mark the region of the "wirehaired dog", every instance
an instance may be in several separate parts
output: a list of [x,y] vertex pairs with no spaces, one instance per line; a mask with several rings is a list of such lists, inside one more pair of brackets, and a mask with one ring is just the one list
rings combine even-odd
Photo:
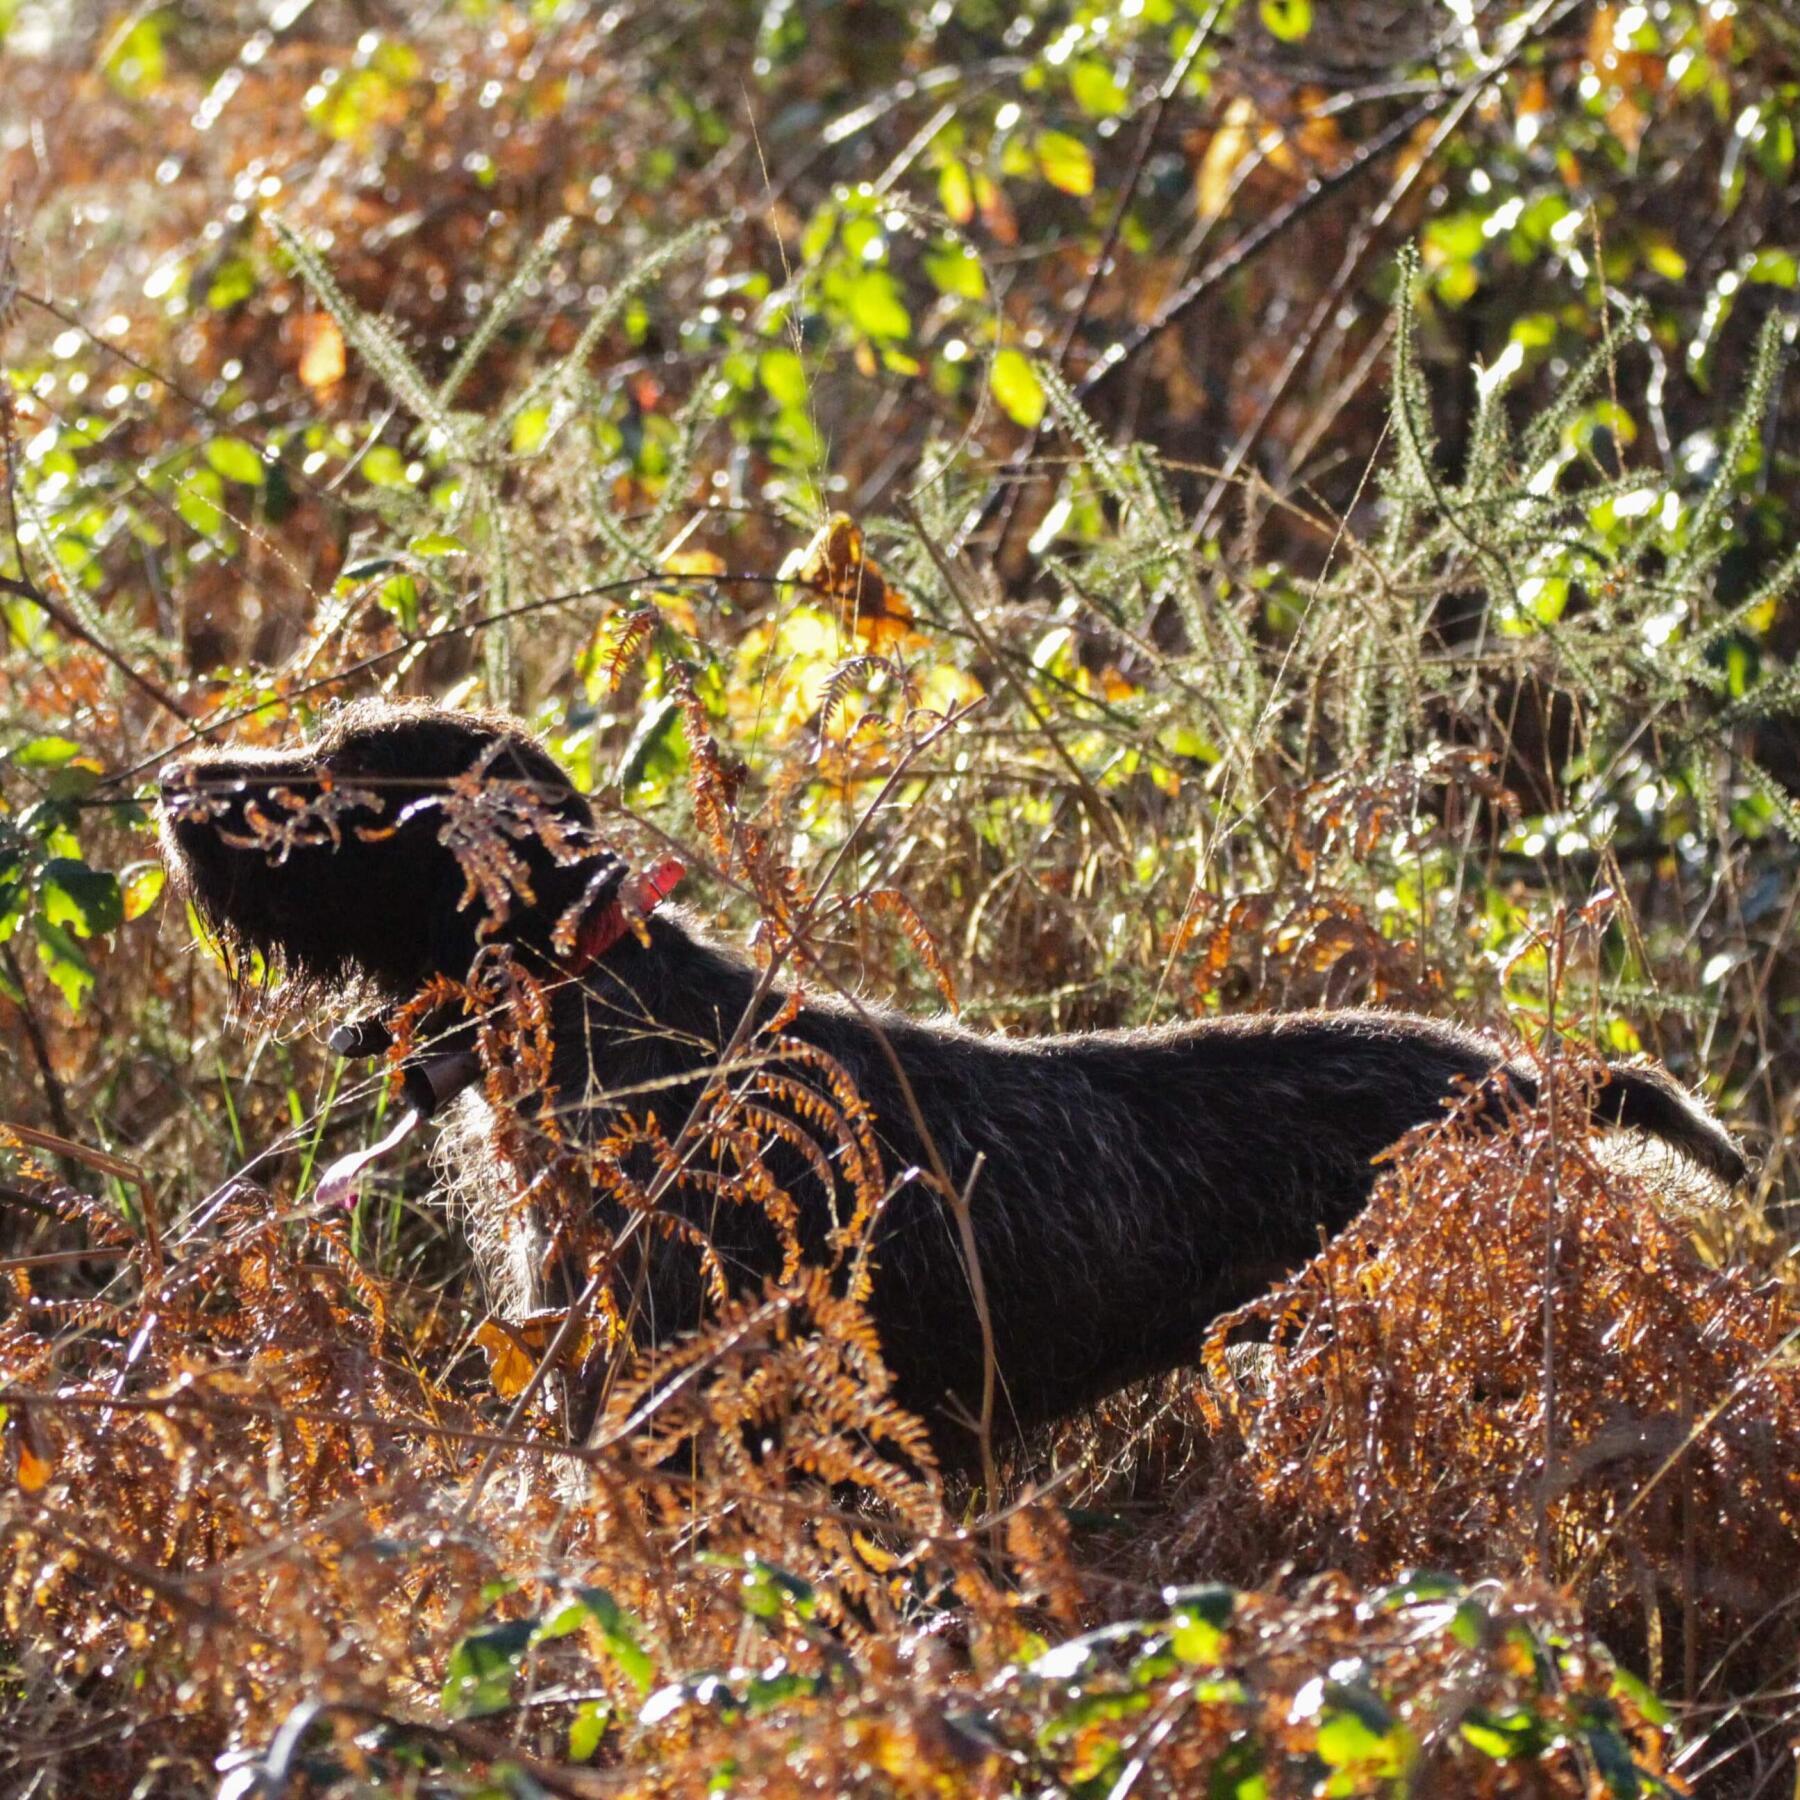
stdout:
[[[480,1175],[477,1232],[512,1270],[500,1304],[513,1312],[551,1299],[571,1241],[520,1198],[548,1170],[580,1177],[585,1215],[636,1246],[606,1269],[612,1305],[643,1342],[662,1343],[702,1322],[708,1289],[754,1287],[800,1257],[855,1260],[899,1401],[926,1419],[942,1454],[964,1461],[985,1399],[997,1427],[1032,1427],[1193,1356],[1210,1322],[1306,1259],[1365,1204],[1380,1153],[1456,1101],[1496,1117],[1536,1096],[1534,1075],[1471,1032],[1425,1018],[1371,1010],[1236,1017],[1166,1027],[1011,1040],[836,999],[794,995],[711,942],[606,848],[585,798],[516,721],[415,703],[346,706],[312,742],[275,750],[203,750],[161,771],[163,842],[176,880],[223,943],[318,991],[361,989],[382,1009],[436,1008],[466,1074],[473,1042],[509,1004],[534,1010],[531,1031],[484,1039],[491,1093],[499,1060],[533,1126]],[[1728,1183],[1746,1173],[1738,1147],[1704,1109],[1658,1069],[1608,1066],[1592,1086],[1592,1119],[1656,1137]]]

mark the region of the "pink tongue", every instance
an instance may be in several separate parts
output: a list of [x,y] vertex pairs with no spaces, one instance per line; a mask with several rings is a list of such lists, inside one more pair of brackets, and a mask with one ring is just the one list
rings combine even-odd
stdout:
[[359,1194],[358,1178],[364,1170],[401,1143],[419,1125],[422,1115],[416,1108],[405,1113],[400,1120],[383,1138],[373,1145],[337,1158],[324,1172],[317,1191],[318,1204],[325,1208],[354,1206]]

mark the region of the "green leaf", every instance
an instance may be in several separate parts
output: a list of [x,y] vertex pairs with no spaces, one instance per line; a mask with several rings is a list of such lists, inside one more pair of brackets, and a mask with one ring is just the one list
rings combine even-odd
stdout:
[[47,735],[30,740],[11,754],[11,759],[17,768],[48,769],[60,768],[82,753],[82,746],[67,737]]
[[12,937],[21,921],[29,892],[27,881],[27,865],[21,852],[16,849],[0,849],[0,943]]
[[968,245],[951,243],[925,253],[923,265],[928,276],[940,292],[953,297],[980,300],[986,295],[986,284],[980,260]]
[[45,864],[40,886],[40,902],[51,923],[72,928],[79,936],[86,937],[114,931],[123,920],[123,905],[118,880],[110,873],[96,870],[81,862],[57,856]]
[[1521,1708],[1503,1715],[1496,1715],[1481,1711],[1472,1712],[1461,1724],[1461,1736],[1478,1752],[1497,1761],[1536,1757],[1547,1741],[1544,1728],[1534,1715]]
[[87,957],[73,937],[62,927],[40,912],[34,921],[38,955],[49,979],[59,990],[72,1013],[79,1013],[82,1001],[95,984],[94,970]]
[[532,406],[521,411],[513,422],[510,447],[514,454],[528,455],[536,451],[544,442],[548,434],[551,416],[550,408],[546,406]]
[[568,1737],[568,1754],[570,1761],[579,1763],[589,1760],[596,1752],[612,1717],[612,1709],[604,1702],[590,1701],[582,1704],[570,1726]]
[[1791,289],[1800,284],[1800,263],[1793,252],[1777,248],[1768,248],[1758,252],[1751,260],[1745,278],[1754,283]]
[[223,436],[210,441],[205,445],[203,453],[208,464],[222,476],[241,485],[260,487],[265,484],[265,469],[261,456],[251,444],[239,437]]
[[175,500],[176,513],[194,530],[202,536],[210,537],[219,531],[224,521],[222,506],[224,485],[217,473],[207,467],[190,469],[178,484]]
[[575,1588],[573,1599],[539,1630],[536,1642],[563,1635],[590,1623],[596,1630],[610,1658],[641,1695],[649,1692],[654,1680],[654,1664],[640,1643],[636,1621],[617,1603],[609,1591],[596,1587]]
[[420,596],[419,583],[411,574],[399,573],[389,577],[380,584],[375,596],[378,604],[386,611],[393,615],[405,631],[412,632],[418,629],[420,613]]
[[774,1564],[750,1558],[742,1579],[741,1602],[745,1611],[755,1617],[766,1620],[779,1617],[785,1607],[791,1605],[801,1618],[811,1618],[816,1602],[816,1596],[810,1584]]
[[1466,1648],[1475,1649],[1483,1645],[1487,1638],[1490,1616],[1486,1608],[1477,1598],[1465,1597],[1458,1605],[1449,1627],[1451,1637]]
[[213,272],[204,300],[209,310],[224,311],[252,296],[257,288],[255,269],[245,257],[234,256],[221,263]]
[[1644,262],[1654,273],[1670,281],[1679,281],[1685,278],[1687,271],[1687,260],[1664,233],[1655,233],[1646,239],[1643,249]]
[[517,1667],[536,1637],[536,1621],[513,1620],[465,1636],[451,1653],[440,1703],[452,1719],[475,1718],[505,1709],[511,1703],[512,1689]]
[[759,381],[777,407],[784,411],[799,411],[805,408],[808,396],[808,381],[804,362],[793,350],[777,349],[763,352],[757,359],[756,368]]
[[906,337],[912,330],[912,319],[902,300],[898,282],[889,270],[870,267],[854,275],[845,283],[844,300],[851,321],[865,336],[877,340],[894,340]]
[[1623,1694],[1633,1701],[1646,1720],[1658,1726],[1668,1725],[1672,1719],[1670,1709],[1647,1683],[1623,1668],[1614,1673],[1612,1688],[1614,1695]]
[[1310,0],[1260,0],[1259,15],[1266,29],[1276,38],[1284,42],[1294,42],[1304,38],[1311,32],[1313,21],[1313,8]]
[[1095,118],[1119,116],[1128,109],[1128,95],[1115,76],[1109,63],[1096,58],[1083,58],[1072,66],[1069,77],[1071,94],[1083,112]]
[[1039,169],[1047,183],[1062,191],[1080,198],[1091,194],[1095,184],[1095,172],[1092,154],[1080,139],[1059,131],[1046,131],[1038,134],[1034,147]]
[[1486,241],[1485,227],[1487,214],[1466,210],[1440,214],[1427,222],[1422,233],[1423,249],[1428,265],[1466,262],[1480,254]]
[[1351,1713],[1334,1713],[1327,1715],[1318,1728],[1316,1744],[1317,1754],[1329,1765],[1336,1768],[1348,1766],[1373,1767],[1387,1760],[1385,1739]]
[[417,556],[438,558],[467,556],[469,552],[465,543],[453,534],[433,532],[415,537],[408,542],[408,550]]
[[1046,411],[1047,399],[1044,389],[1028,357],[1017,349],[1002,349],[993,358],[990,374],[991,387],[1000,406],[1015,423],[1027,429],[1033,429],[1040,423]]
[[1509,340],[1528,350],[1548,347],[1554,342],[1557,334],[1557,321],[1553,314],[1546,312],[1533,312],[1520,315],[1514,320],[1509,329]]
[[1406,1605],[1448,1598],[1462,1592],[1462,1583],[1452,1576],[1432,1571],[1419,1571],[1407,1575],[1372,1597],[1372,1605],[1384,1610]]
[[398,487],[406,485],[406,463],[397,450],[387,445],[376,445],[370,449],[363,459],[361,469],[365,479],[374,485],[384,487]]
[[1185,1664],[1217,1667],[1223,1660],[1227,1640],[1224,1633],[1205,1619],[1190,1613],[1177,1613],[1169,1644],[1175,1656]]
[[1356,1771],[1359,1786],[1369,1775],[1389,1779],[1402,1775],[1413,1760],[1416,1744],[1409,1730],[1372,1691],[1356,1683],[1326,1682],[1325,1689],[1328,1706],[1321,1718],[1316,1741],[1317,1755],[1331,1767]]

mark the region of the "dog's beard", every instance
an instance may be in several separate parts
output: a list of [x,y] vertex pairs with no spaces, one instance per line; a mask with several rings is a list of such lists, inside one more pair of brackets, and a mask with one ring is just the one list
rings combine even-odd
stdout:
[[341,928],[343,915],[324,894],[314,893],[313,930],[306,927],[306,911],[295,913],[296,899],[304,910],[309,884],[305,858],[292,857],[278,862],[272,853],[223,844],[208,822],[164,815],[159,827],[164,859],[176,891],[185,899],[232,984],[264,1009],[284,1012],[307,1009],[328,996],[349,998],[379,986],[354,945],[316,928],[334,923]]

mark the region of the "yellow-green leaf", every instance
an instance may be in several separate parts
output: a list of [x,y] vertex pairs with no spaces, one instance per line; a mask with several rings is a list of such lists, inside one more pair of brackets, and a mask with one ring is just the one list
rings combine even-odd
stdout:
[[203,451],[206,461],[219,475],[242,485],[260,487],[265,483],[265,471],[262,459],[255,447],[240,437],[223,436],[207,442]]
[[1039,168],[1045,180],[1061,191],[1080,197],[1090,195],[1094,189],[1095,174],[1092,154],[1081,140],[1063,132],[1044,131],[1035,139],[1035,151]]
[[1313,9],[1311,0],[1261,0],[1259,11],[1262,22],[1271,35],[1284,42],[1298,41],[1309,34],[1313,21]]
[[128,98],[143,98],[160,86],[166,70],[163,23],[159,14],[153,12],[134,19],[108,46],[104,67],[107,78],[117,91]]
[[996,399],[1009,418],[1026,429],[1034,429],[1041,421],[1047,408],[1045,391],[1028,357],[1017,349],[1002,349],[993,359],[990,381]]

